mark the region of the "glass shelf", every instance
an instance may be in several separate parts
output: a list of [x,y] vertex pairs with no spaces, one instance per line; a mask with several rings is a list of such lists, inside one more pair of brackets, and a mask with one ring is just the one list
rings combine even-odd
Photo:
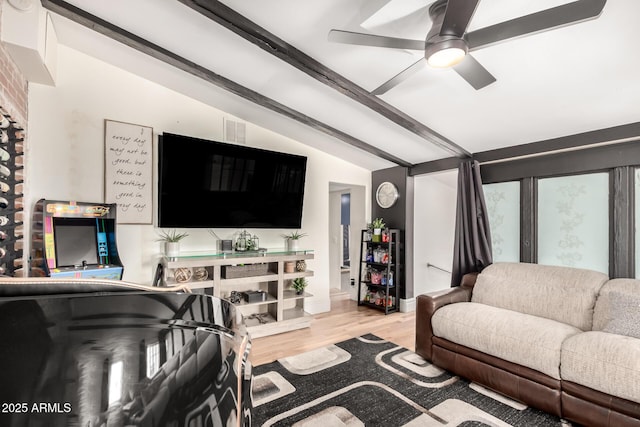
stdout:
[[299,249],[294,251],[290,251],[284,248],[276,248],[262,249],[258,250],[244,251],[233,251],[225,252],[212,250],[210,251],[187,251],[181,252],[177,257],[166,257],[171,260],[176,261],[203,258],[207,258],[228,259],[239,258],[256,257],[256,258],[274,255],[303,255],[312,254],[315,252],[310,249]]

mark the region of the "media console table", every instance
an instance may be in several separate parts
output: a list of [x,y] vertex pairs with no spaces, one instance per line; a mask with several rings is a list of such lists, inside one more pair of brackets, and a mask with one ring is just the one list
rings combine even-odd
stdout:
[[[312,250],[289,251],[281,249],[269,249],[267,250],[223,253],[215,252],[184,252],[176,257],[163,257],[161,261],[163,268],[163,282],[165,286],[180,284],[186,285],[195,292],[203,292],[232,302],[244,319],[247,330],[253,338],[281,333],[310,326],[311,316],[304,311],[304,299],[313,295],[305,292],[298,294],[291,288],[291,282],[296,278],[313,276],[313,271],[305,268],[306,261],[315,258]],[[244,293],[252,294],[249,302],[244,299]]]

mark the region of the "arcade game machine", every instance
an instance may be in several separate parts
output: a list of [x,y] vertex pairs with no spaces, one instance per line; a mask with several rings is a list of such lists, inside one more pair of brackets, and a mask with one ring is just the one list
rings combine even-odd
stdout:
[[122,280],[123,267],[118,255],[115,232],[116,222],[116,204],[108,204],[67,201],[56,201],[41,199],[36,204],[33,215],[31,251],[31,265],[30,276],[35,277],[49,276],[56,278],[88,278]]

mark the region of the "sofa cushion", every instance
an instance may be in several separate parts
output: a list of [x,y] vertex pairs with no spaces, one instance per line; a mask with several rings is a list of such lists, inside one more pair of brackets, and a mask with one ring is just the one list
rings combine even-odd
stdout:
[[[637,299],[640,294],[640,280],[632,279],[612,279],[606,283],[601,289],[595,306],[592,330],[601,331],[608,327],[611,327],[611,322],[614,321],[614,327],[620,317],[626,314],[620,311],[620,305],[625,304],[625,296],[630,301]],[[614,303],[619,306],[614,308]]]
[[495,263],[484,269],[478,277],[473,290],[472,301],[536,316],[542,317],[571,325],[584,331],[591,330],[594,307],[599,290],[608,279],[607,275],[594,271],[574,268],[523,263]]
[[570,381],[610,395],[640,403],[640,339],[598,331],[590,331],[570,337],[563,343],[561,361],[561,374],[563,380]]
[[617,334],[628,336],[636,338],[640,338],[640,296],[635,295],[631,296],[621,293],[616,292],[611,294],[611,303],[614,314],[614,318],[607,323],[603,329],[603,332],[607,332]]
[[434,335],[499,358],[536,370],[556,379],[560,379],[559,365],[562,342],[568,337],[582,332],[577,328],[560,322],[487,305],[470,302],[450,304],[436,311],[432,318],[432,324]]

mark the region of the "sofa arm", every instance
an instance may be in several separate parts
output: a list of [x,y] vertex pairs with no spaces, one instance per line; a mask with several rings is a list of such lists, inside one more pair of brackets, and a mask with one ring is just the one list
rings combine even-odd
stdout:
[[441,291],[420,295],[416,298],[416,353],[428,361],[432,361],[432,342],[433,332],[431,323],[431,319],[434,313],[440,308],[449,304],[461,302],[467,302],[471,300],[472,289],[476,279],[477,273],[464,275],[460,287],[451,288]]
[[460,286],[460,287],[469,289],[471,291],[473,288],[476,282],[479,273],[475,272],[471,273],[468,273],[464,275],[461,281]]

